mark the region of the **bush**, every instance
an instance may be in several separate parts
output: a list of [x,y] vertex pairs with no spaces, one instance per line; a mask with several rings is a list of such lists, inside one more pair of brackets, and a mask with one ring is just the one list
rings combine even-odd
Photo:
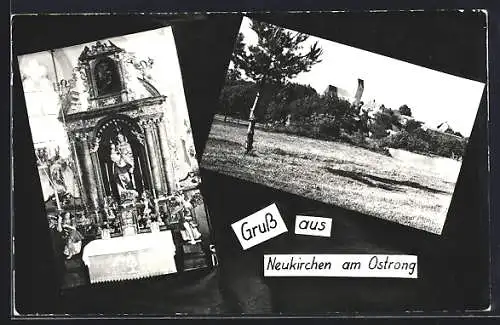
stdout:
[[397,149],[402,149],[415,152],[425,153],[429,153],[430,147],[429,143],[422,139],[417,136],[416,134],[405,131],[401,131],[396,134],[381,139],[380,145],[389,147]]
[[399,111],[402,115],[411,116],[412,116],[412,113],[410,108],[405,104],[399,107]]
[[463,138],[459,138],[438,133],[439,132],[430,132],[430,141],[431,152],[437,155],[448,157],[459,157],[463,156],[467,144],[467,140]]
[[269,124],[267,128],[272,131],[276,132],[292,134],[318,139],[329,140],[337,139],[340,135],[341,129],[339,124],[334,117],[324,114],[313,114],[307,118],[303,117],[300,121],[300,123],[294,123],[288,126],[281,124]]
[[317,127],[317,131],[318,133],[316,137],[326,139],[335,139],[339,137],[341,129],[341,125],[334,116],[327,114],[312,114],[310,118],[308,119],[307,124],[312,128]]
[[318,130],[320,134],[325,136],[328,138],[333,138],[335,139],[339,137],[340,133],[340,127],[338,123],[332,122],[324,122],[320,124],[319,125],[319,130]]
[[412,132],[419,130],[421,130],[422,122],[417,121],[413,120],[409,120],[406,124],[404,128],[406,131],[411,133]]
[[360,132],[356,132],[352,134],[349,134],[345,132],[341,132],[341,134],[338,139],[343,142],[351,144],[355,146],[361,147],[369,150],[375,152],[389,156],[391,156],[389,150],[382,145],[377,141],[367,138]]
[[255,98],[257,90],[254,84],[250,82],[241,81],[237,83],[226,85],[221,91],[219,102],[218,112],[225,115],[242,118],[248,117],[249,112]]
[[372,133],[372,137],[376,139],[385,138],[388,134],[387,130],[392,129],[392,117],[388,112],[388,110],[383,110],[385,111],[380,111],[375,114],[373,120],[373,121],[369,127],[369,131]]
[[307,124],[311,116],[315,113],[320,113],[322,110],[324,105],[323,104],[320,97],[317,95],[312,95],[292,101],[289,105],[289,110],[292,115],[292,121],[298,124],[302,123]]
[[398,149],[402,149],[418,153],[439,155],[445,157],[459,157],[463,156],[468,140],[447,136],[438,132],[428,131],[418,129],[413,132],[402,131],[398,133],[379,140],[380,145]]
[[373,138],[376,139],[380,139],[385,137],[388,136],[388,132],[385,127],[379,124],[373,124],[369,127],[369,131],[371,132]]
[[285,121],[287,116],[289,112],[287,105],[278,102],[272,101],[268,106],[265,115],[265,121],[270,122],[281,122]]

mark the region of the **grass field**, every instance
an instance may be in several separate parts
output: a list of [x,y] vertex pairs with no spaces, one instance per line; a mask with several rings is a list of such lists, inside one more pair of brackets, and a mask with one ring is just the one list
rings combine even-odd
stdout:
[[440,234],[442,230],[460,167],[460,162],[446,158],[424,156],[400,150],[391,150],[391,157],[346,144],[265,131],[257,129],[255,133],[254,154],[244,155],[244,147],[246,136],[246,126],[214,121],[201,164],[205,168],[331,204],[434,233]]

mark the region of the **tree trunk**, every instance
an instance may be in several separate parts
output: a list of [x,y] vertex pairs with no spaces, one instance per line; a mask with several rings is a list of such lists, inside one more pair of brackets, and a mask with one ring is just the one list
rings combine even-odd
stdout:
[[260,91],[258,91],[252,107],[250,111],[249,120],[249,124],[247,132],[246,149],[245,153],[247,154],[251,152],[253,148],[254,137],[255,127],[256,122],[255,119],[255,113],[254,113],[258,103],[260,95]]
[[224,122],[226,122],[229,115],[230,118],[231,116],[232,111],[230,107],[229,107],[227,111],[226,112],[225,111]]

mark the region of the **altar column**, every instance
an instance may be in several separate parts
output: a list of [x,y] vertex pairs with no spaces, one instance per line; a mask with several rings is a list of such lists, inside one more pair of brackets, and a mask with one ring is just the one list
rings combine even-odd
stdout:
[[87,194],[84,187],[83,182],[82,171],[79,160],[79,156],[77,150],[76,150],[74,134],[72,134],[68,133],[68,137],[70,141],[72,158],[73,160],[73,172],[77,180],[77,183],[81,201],[86,209],[87,206]]
[[96,151],[95,150],[91,150],[90,154],[93,165],[93,168],[96,179],[96,187],[98,200],[98,204],[104,202],[104,183],[103,185],[101,170],[98,155]]
[[152,178],[153,183],[153,187],[155,190],[157,197],[162,191],[161,178],[161,174],[157,152],[157,148],[155,146],[154,137],[153,132],[155,132],[154,125],[154,121],[150,120],[143,124],[145,131],[146,144],[148,152],[148,158],[150,162]]
[[167,172],[164,167],[162,158],[160,141],[157,126],[159,122],[159,119],[154,119],[153,135],[154,143],[154,147],[156,148],[158,160],[159,172],[160,177],[161,181],[160,183],[161,185],[161,193],[165,195],[168,194],[168,185],[166,179],[167,181]]
[[176,191],[175,184],[175,172],[173,168],[172,161],[173,157],[171,157],[170,152],[168,145],[168,141],[167,136],[165,121],[163,118],[158,121],[157,127],[161,152],[162,161],[166,175],[167,185],[167,190],[168,190],[167,194],[171,194]]
[[88,139],[88,135],[85,134],[80,137],[81,141],[83,162],[84,164],[85,174],[88,186],[88,197],[91,208],[98,209],[98,191],[97,187],[96,176],[93,166]]

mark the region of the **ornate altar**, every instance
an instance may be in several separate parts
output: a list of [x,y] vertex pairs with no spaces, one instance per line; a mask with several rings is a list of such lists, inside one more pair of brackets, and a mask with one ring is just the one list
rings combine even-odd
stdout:
[[[40,134],[48,133],[48,137],[34,138],[40,181],[56,257],[60,267],[62,280],[69,287],[87,282],[89,273],[92,282],[121,280],[179,272],[208,265],[208,247],[211,241],[210,229],[204,202],[192,199],[199,191],[199,172],[178,63],[173,56],[149,52],[155,58],[142,60],[133,53],[145,53],[137,48],[141,42],[129,41],[137,35],[112,38],[116,44],[110,41],[76,45],[70,48],[50,50],[53,73],[30,79],[32,61],[45,68],[47,56],[36,55],[29,63],[22,86],[31,86],[34,91],[26,91],[28,102],[44,105],[33,105],[36,114],[29,114],[31,125],[33,115]],[[160,37],[170,37],[171,31],[150,31]],[[43,97],[38,95],[38,78],[43,77]],[[47,91],[45,81],[53,82],[55,92]],[[151,69],[156,59],[160,69]],[[56,132],[45,132],[44,127],[53,128]],[[161,93],[154,87],[157,82]],[[63,230],[63,220],[68,231]],[[130,52],[125,50],[130,44]]]
[[[115,218],[119,218],[119,223],[124,235],[137,233],[137,222],[138,218],[136,204],[141,201],[142,194],[147,193],[155,203],[177,191],[171,152],[168,141],[164,113],[168,109],[165,96],[161,95],[146,79],[131,73],[137,63],[122,49],[110,42],[105,43],[97,42],[93,46],[85,47],[80,56],[75,72],[75,84],[83,88],[77,105],[71,105],[65,108],[60,118],[64,120],[77,166],[83,201],[86,210],[95,212],[96,217],[103,215],[106,222],[112,210]],[[148,93],[145,97],[135,96],[131,85],[141,84]],[[117,203],[111,210],[108,198]],[[102,220],[96,220],[101,226]]]

